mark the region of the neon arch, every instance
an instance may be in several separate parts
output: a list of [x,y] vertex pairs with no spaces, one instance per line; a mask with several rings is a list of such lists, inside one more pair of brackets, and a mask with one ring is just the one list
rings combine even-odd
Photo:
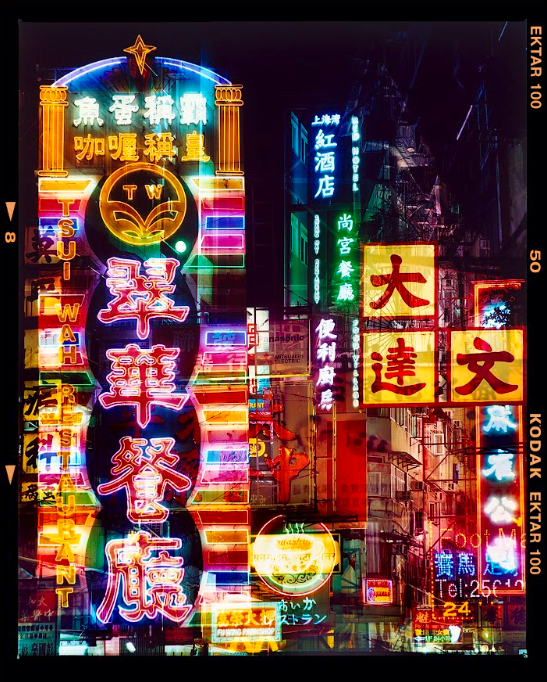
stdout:
[[[123,64],[127,64],[129,57],[117,57],[98,61],[76,69],[63,76],[53,83],[53,87],[67,86],[77,79],[90,73]],[[180,69],[189,71],[203,78],[211,81],[217,85],[231,85],[232,82],[209,69],[186,61],[171,58],[159,57],[155,57],[155,61],[165,66],[176,67]]]

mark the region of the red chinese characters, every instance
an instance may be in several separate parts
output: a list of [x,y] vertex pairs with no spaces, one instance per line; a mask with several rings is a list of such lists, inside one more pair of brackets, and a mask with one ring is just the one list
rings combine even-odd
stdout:
[[417,355],[412,346],[406,346],[404,339],[399,337],[397,340],[397,346],[388,349],[387,360],[387,366],[384,371],[384,375],[386,379],[396,378],[397,384],[390,383],[382,380],[381,376],[383,368],[381,362],[383,359],[382,355],[377,352],[371,353],[371,358],[376,361],[371,368],[374,371],[375,379],[371,386],[371,391],[375,393],[382,390],[390,391],[397,394],[406,396],[415,394],[427,385],[424,383],[416,383],[408,385],[403,385],[406,377],[412,377],[416,376],[415,367]]
[[106,354],[112,362],[112,371],[107,377],[110,387],[110,391],[99,396],[102,407],[109,408],[126,405],[135,407],[137,421],[142,429],[150,422],[152,405],[158,405],[174,410],[181,410],[188,398],[188,394],[175,394],[174,375],[174,360],[178,357],[180,349],[166,348],[162,343],[149,349],[142,349],[135,344],[128,344],[124,349],[109,349]]
[[435,402],[436,336],[434,331],[382,331],[380,332],[368,332],[363,335],[363,374],[364,402],[369,405],[378,404],[426,404]]
[[101,322],[110,323],[121,320],[137,319],[137,335],[141,340],[150,336],[150,319],[161,317],[180,322],[186,321],[189,310],[188,306],[177,307],[167,295],[174,293],[175,287],[172,283],[179,263],[176,259],[153,258],[143,262],[147,275],[140,275],[141,262],[119,258],[110,258],[108,262],[107,278],[106,282],[110,292],[115,298],[108,304],[108,308],[100,311],[98,317]]
[[97,490],[102,495],[110,494],[126,488],[128,507],[127,515],[131,522],[163,523],[168,517],[168,509],[160,504],[163,500],[168,486],[180,493],[190,488],[191,480],[174,469],[180,458],[178,454],[172,451],[175,442],[173,438],[155,438],[149,439],[124,437],[120,441],[120,448],[112,458],[113,466],[110,472],[118,477],[113,480],[98,486]]
[[109,622],[121,586],[123,601],[128,608],[118,607],[121,617],[130,622],[136,622],[145,616],[151,620],[161,613],[166,618],[175,622],[183,622],[192,607],[186,604],[187,599],[181,584],[184,576],[183,557],[170,557],[169,550],[179,550],[183,542],[178,538],[153,538],[146,530],[130,534],[127,538],[117,539],[108,542],[105,550],[108,563],[108,582],[103,600],[97,610],[97,618],[104,623]]
[[387,285],[385,291],[377,300],[370,303],[370,307],[376,310],[382,308],[387,304],[396,289],[406,305],[412,308],[428,305],[430,301],[418,297],[413,294],[405,287],[405,283],[412,282],[416,282],[422,284],[426,284],[426,278],[420,273],[401,273],[400,269],[402,262],[402,257],[396,254],[392,254],[390,258],[392,265],[392,272],[388,275],[371,275],[370,280],[373,286],[376,287]]
[[480,353],[475,353],[457,354],[456,359],[458,364],[463,366],[467,365],[470,372],[476,374],[466,385],[455,387],[455,391],[461,395],[469,395],[480,385],[483,380],[487,382],[496,393],[503,394],[509,393],[518,389],[518,385],[513,384],[509,384],[496,377],[491,371],[494,366],[497,362],[510,363],[516,359],[513,354],[507,351],[492,352],[492,346],[478,337],[474,339],[473,345]]
[[280,453],[275,459],[266,458],[266,463],[275,479],[279,484],[279,501],[284,504],[288,503],[290,498],[290,488],[291,480],[297,476],[309,463],[309,458],[305,452],[294,453],[294,449],[283,446],[279,448]]
[[508,402],[520,402],[524,397],[524,333],[522,329],[507,329],[486,328],[482,329],[450,330],[451,400],[455,402],[504,404]]

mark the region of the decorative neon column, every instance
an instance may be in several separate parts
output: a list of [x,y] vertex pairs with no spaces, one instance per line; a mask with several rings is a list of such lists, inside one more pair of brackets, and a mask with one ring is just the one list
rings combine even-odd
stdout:
[[243,175],[241,168],[240,145],[240,124],[239,109],[243,104],[241,97],[242,86],[238,85],[231,86],[215,86],[215,104],[219,109],[219,155],[217,175]]
[[42,109],[42,170],[37,171],[39,176],[55,176],[66,177],[69,172],[63,169],[64,149],[64,108],[68,106],[67,97],[67,86],[54,87],[50,86],[40,86],[40,105]]

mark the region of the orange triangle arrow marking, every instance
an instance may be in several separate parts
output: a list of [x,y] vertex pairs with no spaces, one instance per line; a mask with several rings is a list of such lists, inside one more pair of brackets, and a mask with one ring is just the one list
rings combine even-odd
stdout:
[[14,211],[16,204],[16,202],[6,202],[5,201],[8,212],[10,222],[11,221],[13,216]]
[[15,469],[15,465],[7,465],[5,466],[9,481],[10,485],[12,481],[14,475]]

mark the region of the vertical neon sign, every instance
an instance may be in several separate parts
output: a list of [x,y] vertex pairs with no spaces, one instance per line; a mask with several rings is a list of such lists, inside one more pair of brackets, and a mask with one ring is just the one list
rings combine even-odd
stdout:
[[521,432],[522,426],[521,407],[512,405],[490,405],[476,408],[477,428],[479,433],[477,454],[478,510],[479,533],[482,541],[479,551],[479,572],[481,583],[488,581],[498,594],[523,594],[525,585],[525,550],[523,546],[525,525],[524,492]]
[[359,192],[359,185],[360,153],[359,147],[357,143],[360,139],[359,126],[359,119],[355,116],[351,116],[351,135],[352,145],[351,149],[352,159],[352,192]]
[[320,222],[319,215],[314,214],[313,235],[314,239],[313,244],[314,251],[313,280],[313,295],[314,303],[318,306],[321,296],[321,282],[320,277],[321,273],[320,256],[319,258],[320,250]]
[[338,126],[340,122],[340,114],[323,114],[320,118],[316,115],[311,124],[312,127],[318,128],[315,135],[315,142],[314,146],[315,152],[313,166],[317,184],[314,199],[331,199],[335,193],[336,187],[336,178],[335,173],[337,166],[337,148],[338,144],[334,141],[335,133],[331,132],[333,128]]

